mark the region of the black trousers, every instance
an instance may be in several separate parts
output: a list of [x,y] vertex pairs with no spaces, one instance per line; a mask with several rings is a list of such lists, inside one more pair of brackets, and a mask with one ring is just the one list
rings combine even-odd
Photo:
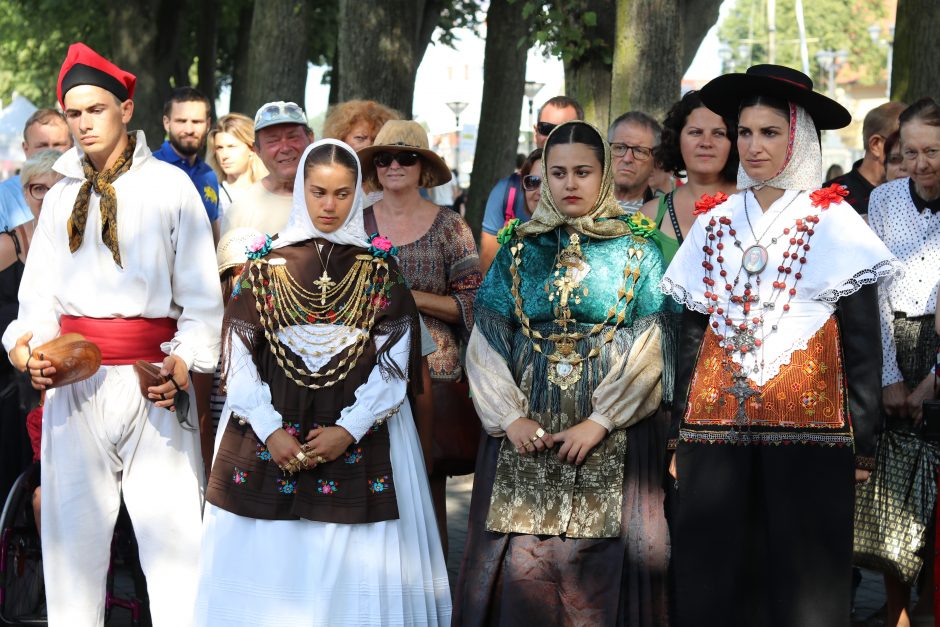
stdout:
[[672,565],[676,583],[673,627],[846,627],[850,624],[851,604],[854,490],[854,455],[851,449],[800,445],[762,446],[738,446],[682,443],[677,450],[678,486],[674,513]]

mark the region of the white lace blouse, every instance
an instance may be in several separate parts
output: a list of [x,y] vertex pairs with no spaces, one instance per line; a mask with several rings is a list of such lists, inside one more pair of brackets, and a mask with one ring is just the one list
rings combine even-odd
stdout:
[[[720,300],[713,305],[731,312],[731,318],[737,326],[745,320],[740,305],[729,306],[724,281],[734,285],[733,294],[742,295],[749,276],[742,270],[743,251],[758,241],[768,250],[769,260],[758,281],[753,276],[750,280],[752,293],[759,295],[747,318],[765,316],[757,336],[762,345],[745,356],[734,352],[733,361],[743,366],[752,382],[761,386],[773,378],[782,366],[787,364],[793,351],[806,348],[808,342],[834,312],[837,300],[893,272],[897,260],[846,201],[834,202],[826,209],[814,207],[808,191],[788,190],[764,213],[751,191],[739,192],[698,219],[672,261],[660,286],[663,292],[690,309],[708,315],[709,302],[705,297],[704,245],[709,242],[706,228],[711,218],[729,217],[741,246],[736,248],[726,226],[723,239],[724,267],[728,273],[725,279],[718,277],[718,265],[713,254],[715,288]],[[791,249],[790,238],[794,236],[796,219],[816,214],[820,218],[809,241],[810,251],[801,251],[807,262],[798,271],[799,263],[792,267],[803,275],[795,284],[796,293],[791,299],[787,293],[775,299],[773,286],[784,251]],[[709,323],[719,322],[719,329],[709,325],[713,332],[723,332],[724,318],[713,312]],[[793,285],[792,275],[787,281],[787,292]],[[790,234],[783,235],[784,228],[790,228]],[[718,240],[710,240],[714,249]]]

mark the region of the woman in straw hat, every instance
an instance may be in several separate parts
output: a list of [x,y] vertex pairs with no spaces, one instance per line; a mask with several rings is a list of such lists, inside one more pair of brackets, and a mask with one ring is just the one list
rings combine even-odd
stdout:
[[[468,337],[473,324],[473,304],[481,279],[477,248],[469,225],[456,213],[422,198],[419,189],[436,187],[450,180],[452,174],[442,159],[429,149],[426,131],[415,121],[389,120],[380,130],[374,145],[359,151],[365,186],[382,191],[382,198],[364,213],[368,233],[378,232],[398,248],[398,261],[420,312],[439,349],[427,357],[435,407],[434,433],[435,447],[440,451],[453,450],[446,438],[467,440],[452,425],[479,427],[467,397],[466,386],[459,381],[463,378],[460,343]],[[439,529],[446,549],[445,483],[447,474],[465,474],[473,471],[471,459],[463,469],[450,458],[437,455],[430,479]],[[463,446],[473,452],[479,437],[475,430]],[[444,420],[450,423],[445,432]]]
[[408,379],[420,359],[417,309],[393,258],[394,249],[386,239],[368,238],[363,227],[360,167],[352,148],[335,140],[322,140],[304,150],[296,176],[292,209],[287,226],[273,239],[262,235],[249,245],[249,259],[228,305],[223,326],[223,371],[229,393],[207,493],[196,622],[197,626],[446,625],[450,622],[450,592],[417,434],[407,398]]
[[703,103],[721,116],[738,117],[739,192],[726,199],[715,197],[696,222],[666,272],[661,288],[685,306],[671,444],[676,450],[670,469],[678,494],[672,550],[676,576],[676,625],[831,627],[850,624],[854,482],[866,480],[874,463],[875,431],[879,421],[879,352],[876,348],[879,326],[876,281],[892,273],[896,260],[845,200],[846,190],[838,186],[820,189],[822,168],[819,131],[847,126],[851,116],[841,105],[813,91],[811,79],[796,70],[763,64],[712,80],[700,92]]
[[545,144],[541,198],[530,221],[520,227],[512,220],[500,234],[501,247],[479,293],[473,332],[467,350],[467,370],[476,407],[487,434],[477,464],[466,548],[456,591],[455,620],[456,625],[557,625],[654,626],[666,624],[667,536],[662,508],[666,426],[657,412],[669,382],[663,380],[664,367],[663,295],[657,288],[664,269],[662,254],[647,237],[656,226],[639,212],[629,218],[613,196],[610,147],[596,128],[578,121],[558,125]]

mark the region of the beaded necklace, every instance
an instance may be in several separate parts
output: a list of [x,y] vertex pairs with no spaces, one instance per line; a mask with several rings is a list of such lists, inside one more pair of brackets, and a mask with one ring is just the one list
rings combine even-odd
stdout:
[[[603,346],[611,342],[614,338],[617,330],[625,319],[627,307],[634,296],[634,287],[640,275],[640,261],[645,253],[642,249],[632,246],[628,247],[628,258],[623,271],[623,282],[618,291],[617,300],[608,310],[604,320],[584,332],[569,331],[568,326],[578,323],[570,311],[570,303],[579,304],[582,296],[588,296],[588,289],[580,284],[591,269],[585,262],[578,234],[572,233],[569,239],[569,243],[557,256],[552,275],[546,283],[550,303],[554,302],[553,312],[556,317],[554,323],[561,328],[560,332],[545,335],[531,328],[530,320],[524,312],[524,303],[521,295],[520,254],[524,245],[520,239],[510,247],[512,262],[509,268],[512,280],[511,290],[515,303],[515,314],[519,318],[523,335],[530,340],[534,351],[545,355],[550,364],[548,375],[549,381],[565,391],[580,380],[584,362],[598,356]],[[576,341],[598,335],[611,319],[615,317],[613,325],[604,332],[600,343],[583,356],[576,351]],[[555,351],[546,354],[539,342],[554,343]],[[632,282],[627,290],[627,284],[632,277]]]
[[[284,258],[251,260],[248,267],[247,276],[254,294],[262,328],[272,353],[287,377],[299,385],[313,389],[323,389],[343,380],[357,363],[369,340],[376,316],[384,301],[383,289],[389,276],[388,264],[382,258],[369,255],[357,255],[351,268],[339,282],[314,281],[316,293],[306,289],[288,272]],[[310,372],[294,363],[278,335],[279,331],[293,339],[292,346],[317,348],[297,348],[296,352],[317,357],[342,355],[336,366],[324,372]],[[349,337],[335,337],[331,329],[320,328],[325,324],[346,326],[361,331],[350,346],[341,348]],[[323,275],[328,276],[324,266]]]
[[[796,285],[803,277],[802,271],[807,262],[811,239],[819,220],[819,212],[796,219],[793,226],[784,228],[780,235],[771,239],[771,246],[789,235],[788,244],[777,270],[769,299],[761,304],[759,315],[750,316],[752,307],[758,305],[761,274],[767,267],[767,259],[762,260],[754,248],[759,247],[764,257],[770,256],[760,242],[774,222],[757,238],[749,219],[746,192],[744,199],[745,215],[756,242],[745,251],[729,216],[711,217],[705,228],[707,241],[702,249],[705,254],[702,264],[705,270],[705,298],[709,301],[708,312],[712,318],[711,325],[726,356],[722,366],[733,376],[734,384],[722,391],[729,393],[737,399],[738,407],[735,417],[736,426],[731,433],[741,439],[747,439],[746,430],[750,424],[745,413],[748,399],[761,393],[759,386],[755,389],[749,381],[746,369],[733,361],[734,354],[739,353],[743,361],[747,354],[761,348],[769,336],[778,331],[778,324],[773,324],[768,332],[763,329],[767,311],[773,311],[782,297],[787,296],[782,306],[783,315],[790,310],[793,297],[797,294]],[[743,252],[741,264],[731,283],[723,254],[725,244],[722,240],[726,232],[732,239],[734,246]],[[757,373],[764,368],[763,351],[759,362],[754,365],[753,372]],[[742,278],[745,273],[742,294],[734,293]],[[743,321],[735,324],[732,313],[738,313]],[[802,192],[790,201],[781,214],[800,196]],[[813,194],[813,207],[820,207]],[[718,268],[718,281],[715,277],[715,263]],[[725,295],[720,294],[722,286]]]

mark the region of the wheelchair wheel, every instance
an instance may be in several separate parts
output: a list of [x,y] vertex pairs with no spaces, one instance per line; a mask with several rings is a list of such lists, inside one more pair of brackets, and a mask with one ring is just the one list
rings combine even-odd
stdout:
[[16,480],[0,515],[0,620],[13,625],[47,625],[40,539],[32,511],[32,495],[38,483],[39,465],[33,465]]

